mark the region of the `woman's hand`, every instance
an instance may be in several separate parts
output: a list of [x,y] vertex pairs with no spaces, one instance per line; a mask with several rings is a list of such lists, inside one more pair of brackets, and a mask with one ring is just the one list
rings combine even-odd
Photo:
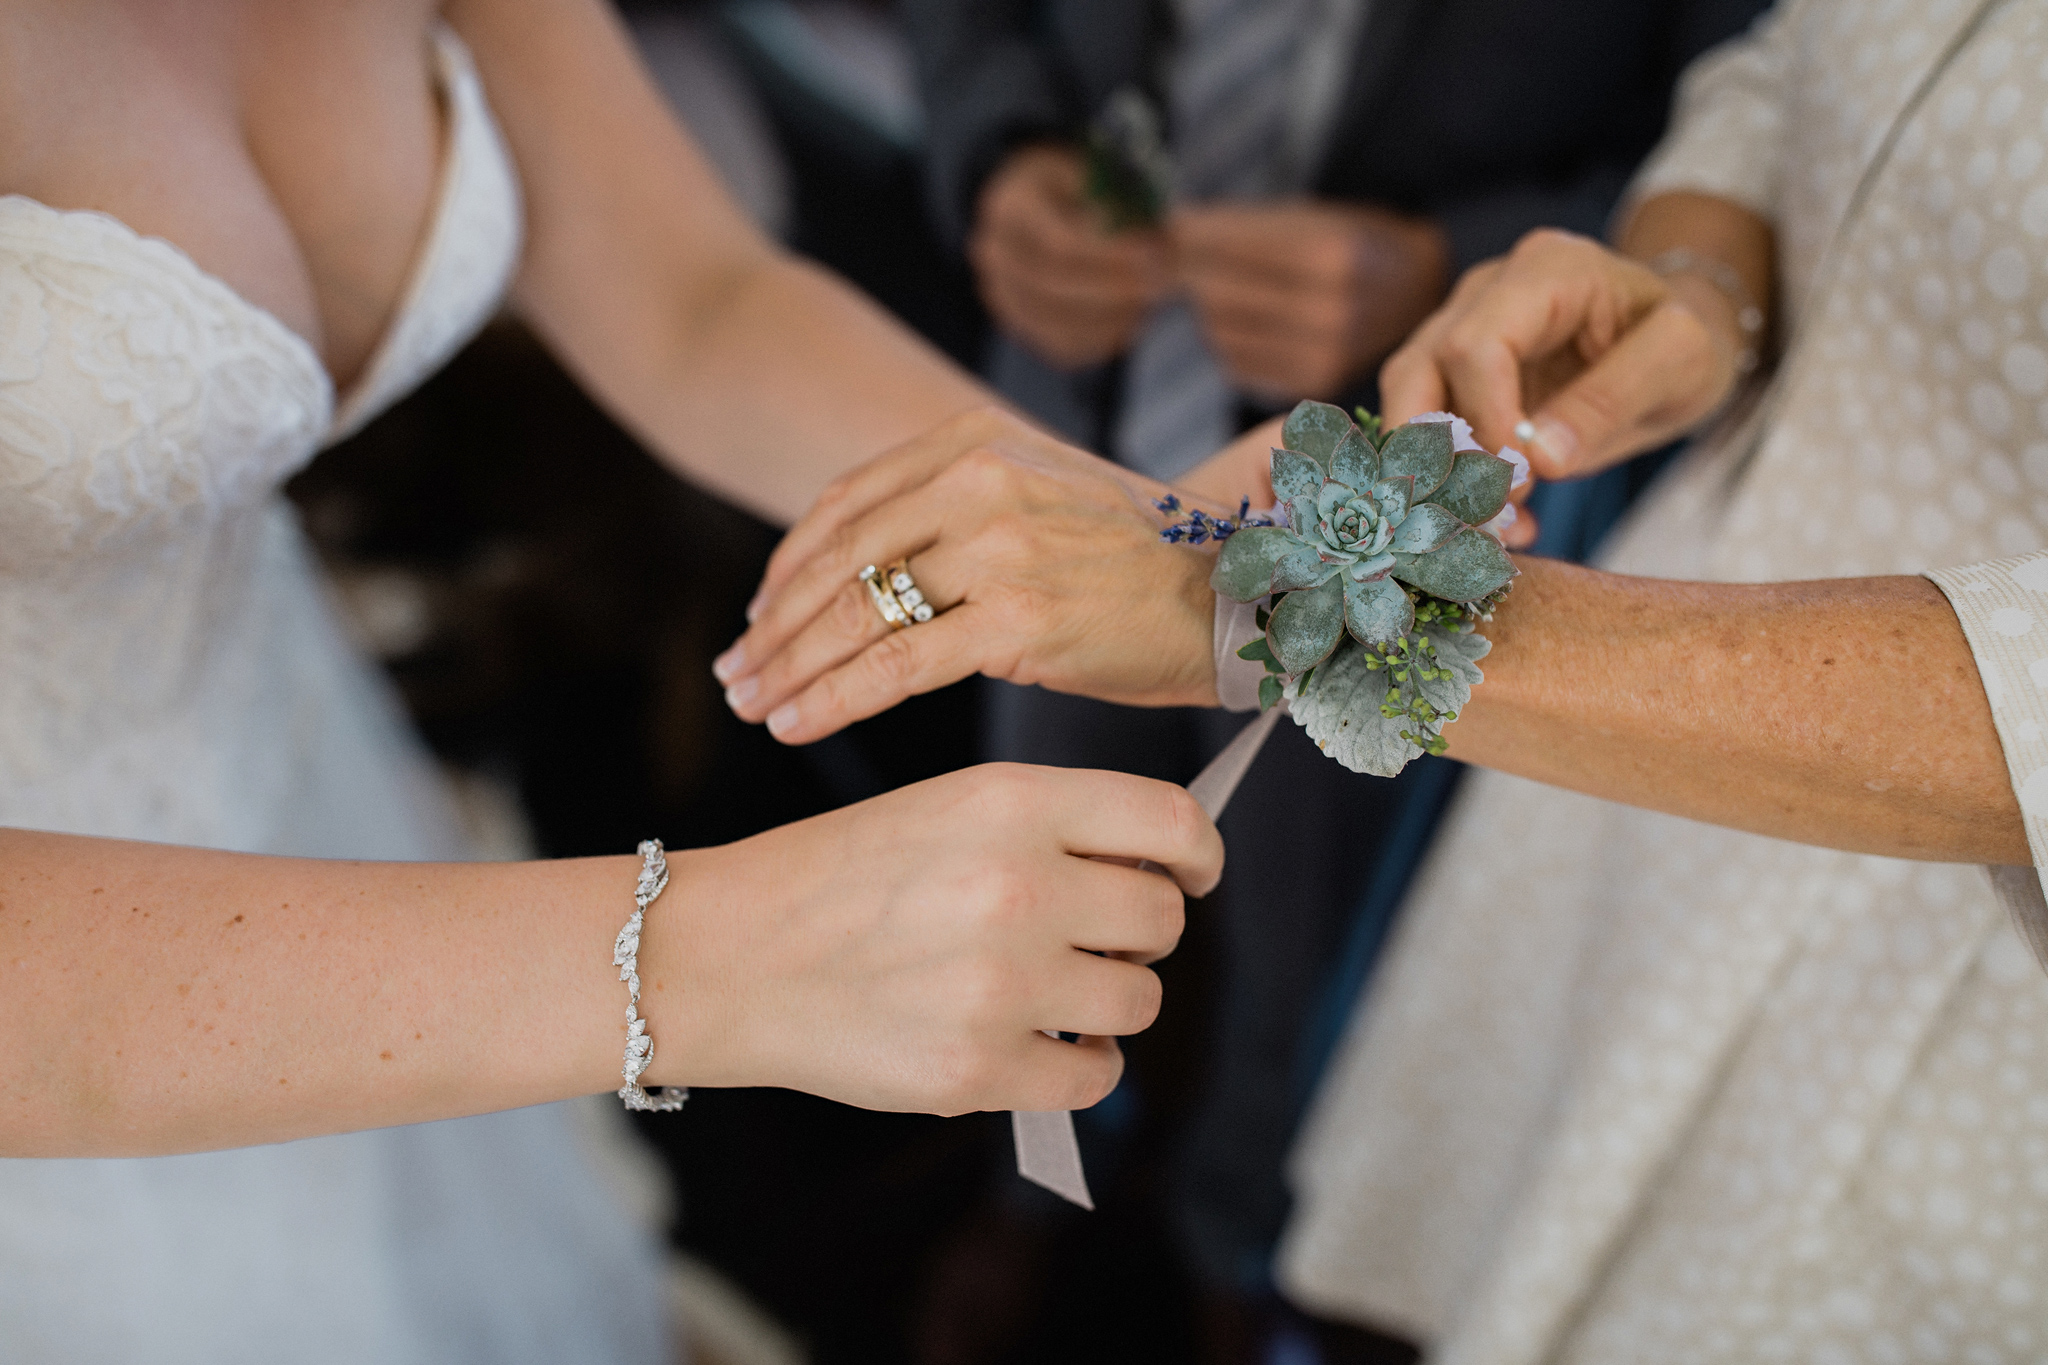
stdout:
[[[1093,1105],[1115,1086],[1123,1063],[1113,1036],[1144,1030],[1159,1010],[1160,981],[1143,963],[1172,951],[1183,928],[1183,893],[1203,895],[1219,878],[1224,854],[1215,828],[1181,787],[1123,774],[991,764],[954,773],[726,847],[672,856],[673,884],[650,917],[642,951],[645,1007],[658,1047],[648,1084],[781,1085],[872,1108],[953,1113],[982,1109],[1068,1109]],[[1171,876],[1101,859],[1151,860]],[[1043,1029],[1085,1035],[1079,1045],[1055,1041]]]
[[[1557,479],[1587,475],[1672,439],[1710,414],[1732,390],[1743,340],[1732,303],[1705,281],[1686,275],[1667,281],[1640,263],[1585,237],[1541,229],[1523,238],[1508,256],[1467,270],[1448,300],[1382,368],[1380,383],[1388,422],[1400,423],[1423,411],[1450,410],[1469,420],[1485,446],[1515,445],[1524,449],[1538,478]],[[1533,422],[1535,439],[1515,437],[1524,420]]]
[[[792,744],[812,741],[905,699],[976,673],[1133,704],[1214,704],[1210,557],[1160,542],[1158,521],[1145,502],[1165,489],[1052,439],[997,409],[951,420],[840,481],[776,551],[746,634],[713,665],[735,712]],[[920,591],[941,611],[932,621],[892,631],[856,574],[906,557]]]

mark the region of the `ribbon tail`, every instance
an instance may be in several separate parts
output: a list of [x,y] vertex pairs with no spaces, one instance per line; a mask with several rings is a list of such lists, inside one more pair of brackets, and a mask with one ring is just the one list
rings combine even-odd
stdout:
[[1219,818],[1286,708],[1285,701],[1270,708],[1244,727],[1216,757],[1212,759],[1189,785],[1187,789],[1213,821]]
[[[1087,1210],[1094,1208],[1081,1159],[1071,1111],[1012,1111],[1013,1131],[1019,1175]],[[1219,817],[1285,708],[1284,704],[1271,708],[1245,727],[1190,784],[1188,789],[1212,820]]]
[[1013,1128],[1019,1175],[1088,1210],[1094,1209],[1083,1168],[1071,1111],[1013,1111]]

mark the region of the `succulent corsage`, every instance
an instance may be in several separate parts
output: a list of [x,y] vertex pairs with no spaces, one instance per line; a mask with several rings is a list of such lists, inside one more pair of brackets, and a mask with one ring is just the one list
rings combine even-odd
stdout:
[[1517,478],[1516,464],[1479,449],[1456,419],[1420,420],[1388,430],[1361,409],[1357,423],[1333,405],[1304,401],[1290,415],[1272,459],[1272,481],[1282,524],[1230,526],[1210,581],[1216,592],[1243,604],[1273,597],[1257,618],[1265,634],[1238,652],[1269,670],[1259,689],[1263,708],[1287,698],[1291,714],[1324,751],[1353,771],[1391,777],[1417,756],[1445,750],[1441,730],[1466,704],[1491,644],[1476,631],[1518,573],[1499,541],[1483,527],[1500,515]]

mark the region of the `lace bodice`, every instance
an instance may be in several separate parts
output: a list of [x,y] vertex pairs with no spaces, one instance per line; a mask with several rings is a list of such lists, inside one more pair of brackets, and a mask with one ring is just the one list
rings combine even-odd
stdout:
[[360,750],[371,684],[342,650],[278,486],[323,445],[358,428],[429,374],[489,317],[517,260],[520,216],[517,182],[472,65],[458,39],[443,30],[436,43],[449,130],[432,223],[393,323],[352,391],[339,398],[310,344],[164,241],[143,237],[106,214],[56,210],[20,196],[0,197],[0,661],[0,822],[276,851],[339,852],[371,836],[365,820],[314,800],[340,827],[308,844],[314,770],[348,761],[322,749]]

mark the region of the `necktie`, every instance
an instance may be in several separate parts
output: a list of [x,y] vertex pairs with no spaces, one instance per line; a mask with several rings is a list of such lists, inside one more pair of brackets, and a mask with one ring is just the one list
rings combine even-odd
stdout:
[[[1179,40],[1169,71],[1170,137],[1175,163],[1177,197],[1184,200],[1263,199],[1298,187],[1292,136],[1296,117],[1294,73],[1323,6],[1319,0],[1178,0]],[[1203,341],[1196,315],[1185,301],[1171,301],[1156,312],[1128,357],[1125,397],[1114,438],[1115,453],[1128,467],[1169,482],[1235,435],[1235,392]]]

